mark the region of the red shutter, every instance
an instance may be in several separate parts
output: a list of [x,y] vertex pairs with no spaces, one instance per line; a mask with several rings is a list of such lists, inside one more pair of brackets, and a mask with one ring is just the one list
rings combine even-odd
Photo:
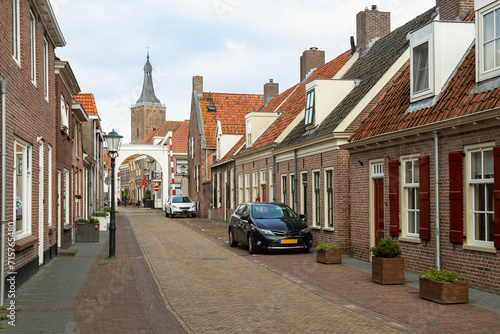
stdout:
[[399,160],[389,161],[389,184],[390,218],[390,234],[393,236],[399,236]]
[[500,248],[500,146],[493,147],[494,163],[494,245],[496,248]]
[[453,152],[449,154],[449,188],[450,210],[450,242],[459,244],[463,244],[463,217],[464,213],[463,208],[463,173],[462,152]]
[[421,239],[426,240],[430,240],[430,223],[431,219],[430,204],[430,177],[429,156],[419,157],[419,189],[420,211],[420,222],[419,235]]

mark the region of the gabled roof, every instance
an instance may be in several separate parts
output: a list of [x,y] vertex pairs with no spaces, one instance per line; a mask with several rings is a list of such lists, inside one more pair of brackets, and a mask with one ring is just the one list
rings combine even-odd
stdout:
[[165,137],[169,131],[175,132],[183,123],[184,122],[176,121],[165,121],[160,128],[157,129],[150,132],[141,143],[141,144],[146,145],[152,145],[154,140],[154,137]]
[[246,149],[246,140],[245,136],[242,136],[238,141],[226,154],[218,163],[219,164],[230,160],[235,155],[242,152]]
[[188,151],[189,126],[190,122],[189,120],[184,120],[181,124],[175,131],[172,136],[172,148],[175,153],[187,153]]
[[252,146],[253,150],[273,143],[278,137],[300,113],[305,108],[306,90],[306,84],[312,80],[320,78],[329,79],[333,78],[338,71],[347,63],[350,58],[351,51],[349,50],[340,55],[336,58],[316,70],[308,79],[301,82],[290,88],[271,101],[262,111],[270,111],[279,112],[283,113],[277,119]]
[[86,111],[88,115],[94,115],[92,116],[98,115],[98,114],[95,102],[94,95],[91,93],[78,93],[80,94],[74,95],[74,99],[83,106],[84,110]]
[[409,46],[409,42],[406,38],[408,33],[421,27],[433,21],[439,11],[434,7],[383,37],[378,40],[368,52],[359,59],[354,64],[341,79],[359,80],[359,84],[345,97],[315,130],[306,131],[306,126],[302,121],[283,141],[278,147],[283,147],[298,143],[332,133],[350,113],[353,109],[382,77],[406,50]]
[[[475,76],[475,45],[473,44],[440,96],[433,106],[411,112],[407,112],[410,105],[410,65],[408,61],[401,74],[394,78],[394,83],[380,101],[364,119],[349,140],[353,142],[375,136],[394,132],[471,114],[500,106],[500,87],[489,90],[473,92],[474,87],[476,87]],[[474,21],[474,14],[468,16],[463,20]]]
[[[264,102],[264,98],[262,94],[239,94],[217,93],[209,93],[205,92],[200,98],[200,105],[202,116],[206,142],[206,147],[216,147],[216,133],[217,121],[221,121],[222,132],[225,134],[232,134],[241,135],[245,133],[245,115],[249,112],[257,111],[261,109]],[[208,109],[209,105],[213,111],[213,107],[215,107],[215,112]],[[213,101],[207,101],[210,96]]]

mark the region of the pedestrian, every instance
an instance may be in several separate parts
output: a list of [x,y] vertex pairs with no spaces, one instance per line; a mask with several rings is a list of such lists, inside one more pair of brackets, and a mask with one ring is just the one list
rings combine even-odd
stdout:
[[127,199],[125,193],[122,198],[123,206],[126,207],[127,201],[126,203]]

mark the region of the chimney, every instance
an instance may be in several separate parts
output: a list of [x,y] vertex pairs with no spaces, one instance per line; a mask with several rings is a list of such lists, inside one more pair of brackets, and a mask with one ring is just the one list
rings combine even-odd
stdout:
[[325,51],[322,51],[315,47],[312,47],[308,50],[304,51],[300,59],[300,81],[302,82],[306,77],[310,70],[319,68],[325,64]]
[[203,76],[193,76],[193,91],[196,91],[198,95],[203,93]]
[[386,35],[390,32],[390,12],[380,12],[375,4],[369,9],[367,8],[356,15],[356,31],[357,47],[361,49],[361,52],[366,50],[371,42]]
[[273,79],[270,79],[269,83],[264,84],[264,105],[266,105],[275,97],[279,95],[279,84],[273,82]]
[[449,21],[457,20],[464,16],[465,14],[474,9],[474,0],[436,0],[436,4],[439,8],[439,19]]

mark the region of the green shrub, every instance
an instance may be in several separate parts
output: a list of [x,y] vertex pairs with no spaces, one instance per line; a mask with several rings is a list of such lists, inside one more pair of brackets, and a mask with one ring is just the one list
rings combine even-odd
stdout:
[[321,243],[317,245],[315,249],[318,251],[323,250],[337,250],[341,248],[332,243],[328,243],[324,241],[324,242]]
[[107,217],[108,215],[108,213],[103,211],[96,211],[98,212],[94,212],[92,215],[92,216],[97,217]]
[[112,209],[108,207],[104,207],[106,208],[103,208],[103,212],[109,213],[111,210]]
[[78,219],[77,222],[77,223],[88,224],[89,222],[88,220],[81,218],[82,219]]
[[429,268],[429,270],[421,273],[419,275],[420,278],[439,282],[445,282],[458,283],[462,281],[462,280],[456,272],[450,272],[444,269],[439,270],[436,268]]
[[398,244],[396,244],[392,239],[388,238],[385,238],[380,240],[379,245],[370,249],[373,255],[373,256],[385,258],[399,258],[401,254],[401,250]]
[[96,218],[90,218],[89,220],[89,224],[99,224],[99,220]]

